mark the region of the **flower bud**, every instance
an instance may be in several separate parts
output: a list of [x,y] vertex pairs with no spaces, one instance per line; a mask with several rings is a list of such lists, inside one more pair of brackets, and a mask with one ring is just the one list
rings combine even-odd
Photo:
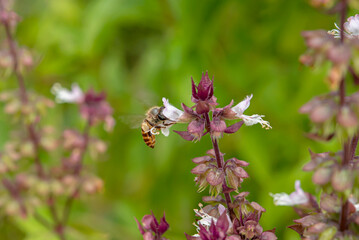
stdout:
[[335,169],[332,178],[332,185],[335,191],[342,192],[344,191],[352,188],[352,183],[353,185],[352,178],[352,173],[350,170],[346,169]]
[[318,169],[314,172],[314,173],[312,177],[312,181],[316,184],[320,185],[324,185],[328,183],[331,180],[332,170],[331,168],[327,168],[323,167]]

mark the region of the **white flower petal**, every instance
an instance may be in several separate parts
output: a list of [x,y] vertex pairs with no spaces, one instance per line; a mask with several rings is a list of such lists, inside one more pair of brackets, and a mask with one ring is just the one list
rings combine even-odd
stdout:
[[[345,23],[344,24],[344,35],[349,38],[358,38],[359,36],[359,15],[357,14],[354,16],[349,17]],[[336,28],[337,29],[333,29],[327,32],[330,34],[334,36],[334,38],[340,38],[341,36],[341,30],[337,24],[335,22],[334,24]]]
[[250,104],[250,100],[252,99],[253,95],[252,93],[250,96],[246,96],[246,98],[231,109],[238,114],[237,115],[237,116],[242,115],[244,111],[248,108]]
[[51,91],[55,96],[56,97],[55,100],[57,103],[77,103],[83,100],[84,95],[81,89],[76,83],[72,84],[71,90],[64,88],[58,83],[56,83],[52,86]]
[[165,127],[167,128],[161,128],[161,131],[163,135],[167,137],[169,134],[170,133],[169,130],[170,127]]
[[240,118],[244,121],[245,125],[250,126],[254,125],[255,124],[261,124],[262,128],[269,129],[273,128],[271,127],[269,122],[262,119],[263,116],[264,118],[264,115],[261,115],[255,114],[250,116],[244,115],[239,116],[239,118]]
[[169,103],[168,99],[164,98],[162,98],[163,103],[165,108],[164,109],[162,112],[164,116],[172,121],[173,121],[177,122],[182,115],[183,113],[184,112],[180,110],[175,107]]
[[348,18],[344,25],[344,29],[350,34],[355,36],[359,35],[359,15],[357,14],[354,16],[352,16]]
[[298,179],[295,183],[295,185],[296,191],[292,193],[289,195],[285,193],[280,193],[274,194],[270,193],[270,196],[272,196],[275,205],[284,206],[291,206],[305,204],[309,201],[308,197],[304,191],[300,188],[300,182]]

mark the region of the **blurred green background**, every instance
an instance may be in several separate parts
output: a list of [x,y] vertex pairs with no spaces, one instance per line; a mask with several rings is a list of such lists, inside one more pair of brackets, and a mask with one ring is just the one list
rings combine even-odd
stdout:
[[[228,104],[232,99],[237,103],[253,92],[254,97],[246,114],[264,114],[274,129],[266,131],[258,125],[242,128],[237,134],[225,136],[220,142],[221,151],[228,157],[236,157],[251,163],[246,169],[250,176],[243,184],[242,191],[250,191],[249,200],[259,202],[268,211],[263,215],[261,223],[265,230],[275,228],[279,239],[300,239],[295,232],[286,228],[297,216],[291,208],[274,206],[269,193],[284,192],[291,193],[294,189],[294,181],[299,178],[305,191],[317,193],[311,182],[311,174],[300,171],[303,164],[309,160],[308,147],[316,152],[339,149],[339,144],[334,141],[324,144],[308,140],[303,134],[310,129],[308,119],[298,113],[298,108],[313,96],[328,91],[324,81],[326,69],[312,70],[298,64],[298,58],[306,49],[300,34],[304,30],[321,28],[332,29],[337,18],[322,13],[310,7],[306,1],[270,0],[243,1],[229,0],[94,0],[18,0],[14,8],[23,19],[16,32],[19,42],[35,53],[39,65],[25,77],[29,87],[51,98],[50,88],[56,81],[67,87],[76,82],[84,89],[91,88],[106,91],[109,100],[114,109],[117,124],[112,134],[105,133],[100,126],[92,131],[93,135],[100,135],[110,146],[103,161],[93,162],[88,159],[88,163],[105,182],[103,194],[83,198],[75,204],[69,223],[91,237],[82,237],[77,233],[72,234],[73,239],[141,239],[134,218],[140,219],[152,210],[158,218],[165,212],[171,227],[166,236],[171,240],[184,239],[184,233],[195,234],[193,210],[208,192],[198,193],[190,171],[195,165],[191,162],[192,158],[204,155],[211,145],[207,137],[196,143],[187,142],[172,132],[169,137],[158,136],[156,149],[150,149],[142,141],[140,128],[132,129],[120,120],[129,116],[143,114],[150,105],[161,105],[161,97],[167,97],[173,105],[180,107],[180,103],[190,104],[191,87],[190,80],[192,75],[198,84],[202,72],[208,71],[210,76],[214,75],[215,93],[221,106]],[[77,115],[75,106],[61,105],[45,120],[63,127],[77,127],[83,123]],[[18,239],[53,239],[41,225],[31,220],[15,220],[18,226]],[[1,129],[4,134],[0,137],[2,145],[5,141],[9,122],[2,119]],[[1,91],[15,85],[8,79],[0,83]],[[9,228],[0,232],[1,239],[15,239],[14,235],[8,236]],[[171,129],[182,130],[185,126],[178,125]]]

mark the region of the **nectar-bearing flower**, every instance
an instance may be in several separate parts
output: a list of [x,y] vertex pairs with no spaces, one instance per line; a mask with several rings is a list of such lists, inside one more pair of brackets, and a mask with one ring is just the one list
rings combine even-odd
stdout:
[[295,183],[295,192],[293,192],[289,195],[285,193],[282,193],[270,194],[273,198],[274,203],[275,205],[286,206],[291,206],[304,204],[308,203],[309,200],[307,194],[301,189],[299,180],[298,179]]
[[[352,16],[347,19],[347,20],[344,24],[344,35],[349,38],[358,39],[359,37],[359,14],[354,15],[356,16]],[[329,34],[334,36],[336,38],[340,38],[340,34],[341,30],[339,26],[335,23],[334,24],[336,28],[337,29],[333,29],[327,32],[329,33]]]
[[181,120],[181,116],[182,118],[184,112],[181,110],[177,108],[170,104],[168,99],[164,98],[162,98],[164,108],[162,112],[164,116],[170,120],[175,122],[179,122]]
[[[213,216],[209,214],[202,208],[204,206],[201,204],[199,204],[200,209],[194,209],[195,214],[202,219],[197,220],[197,224],[194,223],[195,228],[196,226],[197,234],[193,235],[193,237],[200,237],[201,231],[201,230],[205,229],[206,231],[210,231],[210,229],[211,225],[215,225],[219,221],[223,222],[221,224],[228,222],[228,228],[229,230],[232,226],[231,220],[227,212],[226,213],[226,208],[221,204],[217,205],[217,209],[219,216]],[[222,215],[222,218],[218,217]]]
[[263,116],[264,118],[264,115],[260,115],[256,114],[250,116],[246,115],[243,114],[245,110],[249,107],[250,103],[250,99],[251,100],[253,96],[251,93],[251,95],[246,97],[246,98],[231,109],[232,111],[236,113],[236,117],[241,119],[244,121],[245,125],[249,126],[260,123],[259,124],[264,128],[266,129],[270,129],[273,127],[271,127],[269,122],[262,119]]

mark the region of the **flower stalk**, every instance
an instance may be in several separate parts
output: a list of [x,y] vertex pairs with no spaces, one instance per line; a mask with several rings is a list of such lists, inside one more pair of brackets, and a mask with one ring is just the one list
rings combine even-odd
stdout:
[[[249,202],[245,199],[249,192],[239,192],[241,184],[250,175],[242,168],[248,166],[247,162],[234,158],[224,160],[224,153],[221,153],[219,147],[219,140],[225,134],[231,134],[235,133],[244,125],[251,126],[259,123],[264,129],[271,129],[269,122],[262,119],[263,115],[254,114],[250,116],[244,115],[244,111],[249,107],[252,95],[248,96],[242,101],[232,108],[233,100],[226,106],[222,108],[218,108],[217,98],[213,94],[213,80],[209,80],[208,73],[203,74],[200,82],[197,86],[192,79],[192,101],[195,106],[189,107],[182,103],[183,110],[180,110],[171,105],[167,99],[163,98],[163,109],[162,114],[173,123],[188,123],[187,131],[174,131],[187,141],[200,141],[203,136],[207,135],[211,138],[212,148],[208,150],[206,156],[197,157],[191,160],[197,165],[190,171],[196,175],[195,180],[199,188],[197,192],[201,192],[209,187],[210,196],[203,197],[202,201],[208,203],[204,208],[202,203],[199,203],[200,210],[194,209],[194,211],[201,219],[194,223],[197,229],[197,234],[191,235],[186,234],[187,240],[208,240],[212,239],[221,240],[237,240],[244,239],[273,240],[277,239],[274,233],[274,230],[264,231],[259,222],[261,216],[265,209],[255,202]],[[138,223],[139,229],[145,240],[150,239],[165,239],[162,235],[163,233],[147,227],[150,218],[152,223],[155,219],[154,216],[146,215],[142,221],[143,226]],[[226,124],[225,120],[238,120],[242,120],[229,126]],[[167,131],[161,131],[165,136],[169,136]],[[235,192],[239,194],[233,197],[230,192]]]
[[[1,22],[4,26],[6,37],[13,63],[12,68],[18,82],[21,100],[24,105],[28,105],[28,96],[23,75],[19,69],[19,62],[18,53],[15,40],[11,31],[10,21],[9,16],[9,12],[5,9],[5,5],[4,0],[0,0],[0,14]],[[44,170],[41,162],[39,156],[40,149],[39,146],[39,140],[33,123],[29,123],[27,127],[28,134],[32,142],[33,146],[35,150],[35,166],[39,177],[44,178],[45,176]]]

